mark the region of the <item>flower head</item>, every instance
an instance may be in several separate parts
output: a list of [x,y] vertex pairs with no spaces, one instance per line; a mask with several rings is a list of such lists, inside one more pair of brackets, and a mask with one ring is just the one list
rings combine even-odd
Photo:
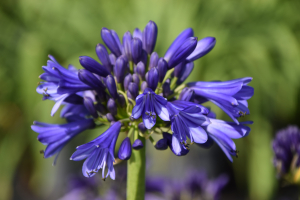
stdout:
[[[253,96],[253,88],[247,85],[253,79],[249,77],[222,82],[221,81],[184,83],[195,67],[193,62],[207,54],[214,48],[217,40],[213,37],[208,37],[198,40],[191,27],[180,33],[162,57],[155,49],[158,36],[158,27],[153,21],[149,21],[143,30],[136,28],[132,33],[127,31],[121,39],[115,31],[107,28],[102,28],[101,35],[104,44],[96,44],[95,51],[99,61],[89,56],[79,56],[79,62],[84,69],[78,70],[70,64],[68,69],[62,67],[51,55],[47,65],[43,67],[44,73],[39,77],[43,80],[37,88],[38,93],[43,94],[43,99],[56,101],[51,113],[52,117],[61,105],[64,105],[60,117],[65,118],[68,123],[64,125],[51,125],[37,122],[32,129],[40,134],[41,142],[48,145],[45,152],[45,157],[49,157],[59,152],[64,145],[79,132],[95,126],[110,125],[109,129],[92,141],[77,147],[71,159],[77,161],[85,159],[82,170],[84,176],[91,177],[102,168],[102,178],[116,178],[113,165],[115,160],[114,153],[116,142],[120,133],[126,138],[119,147],[118,157],[123,160],[131,159],[132,149],[139,150],[147,144],[143,138],[149,139],[156,149],[163,150],[169,148],[176,156],[184,156],[191,150],[189,146],[195,143],[208,149],[215,141],[230,159],[238,154],[234,143],[231,139],[241,138],[249,134],[250,128],[244,125],[251,122],[243,122],[239,123],[237,118],[249,114],[247,100]],[[227,122],[217,119],[215,114],[201,104],[207,101],[211,101],[222,109],[233,119],[235,123]],[[152,138],[152,134],[158,134],[162,137],[157,142]],[[116,159],[115,165],[119,163],[120,159]],[[108,170],[107,174],[104,173],[107,165]]]
[[[294,126],[289,126],[286,128],[278,131],[272,144],[274,153],[274,157],[273,162],[275,167],[277,168],[278,176],[281,177],[288,174],[290,172],[293,174],[297,173],[297,169],[299,172],[300,162],[300,130],[298,127]],[[296,178],[292,181],[300,181],[299,177],[293,176]]]

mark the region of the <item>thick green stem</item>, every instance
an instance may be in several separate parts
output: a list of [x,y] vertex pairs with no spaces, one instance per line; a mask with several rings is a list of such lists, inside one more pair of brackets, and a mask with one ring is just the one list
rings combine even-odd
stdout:
[[145,190],[145,161],[146,157],[145,152],[146,154],[145,138],[141,137],[138,138],[143,142],[144,146],[142,149],[138,150],[132,150],[132,154],[131,157],[127,163],[128,163],[127,182],[127,200],[144,200]]

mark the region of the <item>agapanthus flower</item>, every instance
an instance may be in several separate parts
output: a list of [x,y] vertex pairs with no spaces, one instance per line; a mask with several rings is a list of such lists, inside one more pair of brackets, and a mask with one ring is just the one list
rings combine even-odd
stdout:
[[298,175],[300,171],[300,129],[296,126],[288,126],[287,128],[279,130],[276,134],[275,138],[272,143],[273,150],[275,155],[274,156],[273,162],[275,167],[276,167],[278,175],[279,178],[286,176],[287,178],[290,173],[292,176],[291,182],[295,182],[300,181],[300,179],[299,174],[297,177],[297,173]]
[[48,158],[54,155],[58,155],[62,148],[73,138],[80,133],[87,129],[94,128],[95,125],[93,120],[91,119],[86,119],[76,116],[73,117],[78,119],[77,120],[66,124],[61,125],[59,124],[50,124],[39,122],[34,122],[34,125],[31,126],[32,130],[38,133],[39,133],[38,138],[38,139],[42,144],[47,145],[47,146],[44,152],[44,158]]
[[[113,167],[113,163],[115,159],[114,156],[114,152],[116,143],[120,130],[121,126],[121,122],[115,122],[108,130],[103,133],[98,137],[90,142],[77,147],[75,152],[73,154],[70,159],[74,161],[78,161],[86,159],[83,165],[82,172],[86,177],[90,177],[94,176],[97,171],[102,168],[102,177],[107,179],[108,175],[113,179],[115,179],[115,172]],[[105,168],[107,164],[108,171],[105,176]]]
[[169,115],[167,107],[166,109],[167,100],[159,95],[155,94],[150,88],[147,88],[143,93],[136,98],[136,106],[133,108],[132,113],[132,118],[137,119],[141,117],[142,116],[144,124],[147,129],[150,129],[155,125],[156,121],[156,113],[162,120],[167,121],[169,121]]
[[[69,122],[58,129],[58,125],[40,125],[45,129],[58,130],[55,139],[55,145],[62,147],[71,137],[65,133],[71,133],[72,137],[87,128],[109,125],[108,130],[101,134],[95,139],[78,147],[71,159],[76,161],[85,159],[82,170],[84,176],[91,177],[102,168],[103,178],[110,177],[115,178],[113,163],[118,164],[119,158],[115,163],[115,156],[127,161],[134,151],[144,148],[146,144],[142,138],[149,139],[156,149],[164,150],[169,147],[176,156],[183,156],[189,153],[191,144],[195,143],[203,147],[209,147],[215,142],[221,147],[230,160],[232,155],[236,157],[237,153],[235,145],[231,139],[241,138],[249,134],[250,128],[246,127],[250,122],[238,122],[237,118],[249,114],[247,100],[253,96],[253,88],[248,85],[253,78],[249,77],[222,82],[221,81],[184,83],[195,67],[193,62],[209,53],[215,47],[216,39],[210,36],[199,40],[194,35],[193,30],[189,28],[180,33],[163,56],[155,51],[156,41],[158,37],[158,26],[151,20],[142,31],[137,28],[132,33],[128,31],[120,38],[116,32],[107,28],[102,28],[101,35],[104,44],[97,44],[95,50],[98,60],[86,55],[79,57],[79,62],[84,69],[77,70],[74,66],[69,65],[68,69],[64,68],[51,56],[46,66],[42,66],[45,72],[39,77],[43,80],[37,88],[37,92],[44,95],[43,99],[56,101],[51,113],[52,117],[61,105],[63,107],[60,116]],[[214,113],[201,104],[207,100],[221,107],[235,122],[226,122],[216,118]],[[119,154],[115,155],[115,145],[120,133],[126,138],[119,149]],[[162,137],[157,142],[152,138],[152,134],[158,134]],[[49,152],[46,148],[45,158],[59,151]],[[51,141],[41,141],[51,146]],[[105,176],[104,171],[107,165],[108,171]],[[38,127],[34,124],[33,131]]]

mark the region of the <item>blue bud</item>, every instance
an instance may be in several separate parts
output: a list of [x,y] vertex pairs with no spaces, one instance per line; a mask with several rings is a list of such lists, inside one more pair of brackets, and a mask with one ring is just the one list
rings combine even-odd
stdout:
[[129,99],[135,100],[134,96],[129,92],[131,91],[126,91],[127,97]]
[[163,80],[165,76],[168,69],[168,65],[166,61],[162,58],[160,58],[157,65],[157,68],[159,76],[159,82],[161,83]]
[[183,69],[178,77],[176,84],[179,85],[185,81],[192,71],[194,67],[194,63],[192,62],[188,63],[186,63],[183,68]]
[[129,82],[128,90],[131,94],[133,98],[134,101],[139,94],[139,88],[137,84],[132,82],[130,84]]
[[145,28],[143,32],[143,49],[149,54],[151,54],[153,51],[156,43],[158,28],[157,30],[157,26],[153,21],[149,21]]
[[113,99],[117,99],[118,97],[117,89],[115,81],[113,76],[112,75],[108,75],[106,78],[106,80],[105,80],[107,88],[109,92]]
[[107,108],[108,110],[113,116],[117,114],[117,107],[116,103],[114,99],[110,98],[107,103]]
[[129,73],[125,76],[124,80],[124,84],[123,82],[125,91],[129,90],[128,89],[129,83],[133,81],[132,75]]
[[89,97],[84,97],[84,104],[86,108],[93,117],[96,118],[98,117],[97,111],[94,105],[94,104],[93,100]]
[[113,66],[111,63],[109,55],[104,45],[101,44],[97,44],[96,49],[96,53],[99,59],[103,65],[108,71],[112,72]]
[[109,122],[113,122],[116,121],[112,114],[111,113],[107,113],[106,116],[106,117]]
[[143,62],[139,62],[136,67],[136,73],[143,79],[145,79],[145,66]]
[[127,68],[127,64],[128,64],[124,58],[125,57],[120,56],[116,61],[116,63],[114,67],[114,74],[116,77],[118,83],[123,83],[126,69]]
[[158,61],[159,57],[157,53],[155,52],[153,52],[150,57],[149,68],[150,69],[157,66]]
[[107,28],[103,28],[102,27],[101,34],[102,39],[106,45],[115,56],[118,57],[122,54],[122,50],[119,38],[117,34],[112,30],[108,30]]
[[80,56],[79,59],[81,65],[86,69],[93,73],[95,73],[101,76],[105,76],[104,77],[110,74],[110,72],[103,66],[99,63],[93,59],[87,56]]
[[133,61],[136,65],[141,59],[143,50],[142,52],[142,42],[141,40],[137,38],[133,38],[132,41],[132,46],[131,44],[132,50],[131,48],[132,58]]
[[112,65],[115,65],[116,60],[116,56],[113,54],[109,54],[109,58]]
[[186,59],[187,61],[191,62],[202,57],[211,51],[214,47],[216,43],[216,39],[213,37],[207,37],[198,41],[197,45],[195,49]]
[[185,64],[185,62],[182,62],[180,63],[174,67],[174,76],[178,78],[181,74],[183,71]]
[[99,90],[105,90],[106,87],[104,85],[96,76],[89,71],[84,69],[80,69],[78,72],[78,76],[80,80],[84,83],[88,85],[94,89]]
[[158,150],[166,150],[168,148],[167,139],[163,139],[165,138],[161,139],[156,143],[155,148]]
[[142,42],[142,31],[141,33],[140,29],[136,28],[133,33],[133,38],[137,38],[141,40]]
[[171,57],[168,62],[169,69],[173,68],[174,67],[178,64],[182,62],[193,52],[196,47],[197,43],[197,38],[193,37],[189,37],[191,38],[186,39],[182,45],[177,49]]
[[147,81],[149,89],[150,87],[154,92],[156,88],[158,83],[158,72],[156,68],[153,68],[148,71],[148,76]]
[[173,92],[170,87],[170,81],[171,83],[170,79],[167,79],[163,85],[162,87],[163,89],[163,96],[166,97],[167,97],[173,93]]
[[138,75],[137,74],[133,74],[132,76],[133,82],[137,84],[139,87],[140,83],[140,79]]
[[145,126],[143,122],[140,122],[138,125],[139,130],[143,133],[147,131],[145,130],[148,130]]
[[147,87],[148,89],[148,85],[146,81],[143,81],[141,84],[141,89],[142,93]]
[[164,59],[167,61],[169,61],[172,56],[177,49],[182,45],[187,38],[192,37],[193,37],[194,33],[193,34],[193,30],[192,28],[188,28],[186,29],[180,33],[170,46],[166,53],[165,52]]
[[180,94],[179,99],[179,100],[186,101],[194,101],[194,91],[192,89],[188,88],[184,88]]
[[125,55],[126,55],[130,62],[132,59],[132,37],[130,32],[128,31],[124,34],[123,39],[123,47]]
[[132,152],[130,139],[127,137],[126,137],[121,144],[119,148],[118,157],[118,158],[122,160],[126,160],[130,159]]
[[140,139],[136,139],[133,144],[132,147],[133,149],[137,150],[142,149],[144,145],[143,144],[141,140]]

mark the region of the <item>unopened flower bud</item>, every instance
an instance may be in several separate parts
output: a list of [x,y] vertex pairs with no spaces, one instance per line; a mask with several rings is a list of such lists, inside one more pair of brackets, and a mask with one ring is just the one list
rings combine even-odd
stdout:
[[155,52],[153,52],[150,57],[149,68],[150,69],[156,67],[158,62],[159,57],[157,53]]
[[197,45],[195,49],[186,59],[187,61],[191,62],[198,59],[202,57],[211,51],[214,47],[216,43],[216,39],[213,37],[207,37],[202,39],[197,42]]
[[153,52],[156,42],[157,36],[157,32],[158,32],[156,24],[152,21],[149,21],[145,28],[143,32],[143,49],[149,54],[151,54]]
[[156,88],[158,83],[159,75],[158,77],[158,72],[156,68],[153,68],[148,71],[148,76],[147,81],[149,89],[150,87],[154,92]]
[[128,89],[129,83],[133,81],[132,76],[129,72],[125,77],[124,80],[124,88],[126,92]]
[[141,91],[144,91],[148,86],[147,82],[145,81],[144,80],[141,84]]
[[157,142],[155,145],[155,148],[158,150],[166,150],[168,148],[167,139],[163,139],[165,138],[161,139],[158,141]]
[[118,158],[122,160],[126,160],[130,159],[132,152],[130,139],[127,137],[126,137],[121,144],[118,152]]
[[130,62],[132,59],[132,37],[130,32],[128,31],[124,34],[123,39],[123,47],[125,55],[126,55]]
[[117,107],[116,103],[114,99],[110,98],[107,103],[107,108],[109,111],[113,116],[117,114]]
[[106,116],[107,120],[110,122],[116,121],[115,120],[115,119],[111,113],[107,113]]
[[140,139],[136,139],[133,144],[132,147],[133,149],[137,150],[142,149],[144,145],[143,144],[141,140]]
[[112,72],[113,68],[113,64],[112,66],[109,55],[104,45],[100,44],[97,44],[96,49],[96,53],[99,59],[105,68],[110,72]]
[[168,69],[168,65],[166,61],[162,58],[161,57],[158,61],[157,68],[159,76],[159,82],[161,83],[163,80],[165,76]]
[[168,62],[168,66],[170,70],[171,68],[175,67],[178,64],[184,61],[186,58],[188,56],[193,52],[196,47],[197,43],[197,38],[193,37],[189,37],[191,38],[186,39],[182,45],[176,50]]
[[94,105],[94,104],[93,100],[89,97],[84,97],[84,104],[86,108],[93,117],[96,118],[98,117],[97,111]]
[[142,79],[146,78],[145,77],[145,66],[143,62],[139,62],[136,67],[136,73],[140,76],[141,76]]
[[115,55],[113,54],[109,54],[109,58],[112,65],[115,65],[116,59],[117,59]]
[[80,80],[84,83],[88,85],[94,89],[99,90],[105,90],[106,87],[104,85],[96,76],[89,71],[84,69],[80,69],[78,72],[78,76]]
[[139,87],[140,83],[140,79],[138,75],[137,74],[133,74],[132,76],[133,82],[137,84]]
[[115,81],[113,76],[112,75],[108,75],[106,78],[106,85],[109,92],[113,99],[117,99],[118,97],[117,89]]
[[142,54],[142,42],[141,40],[137,38],[133,38],[132,41],[132,49],[131,51],[132,55],[132,59],[135,64],[136,64],[141,60]]
[[120,41],[118,35],[113,30],[109,30],[106,28],[102,28],[101,33],[102,40],[103,40],[106,45],[115,56],[118,57],[122,54],[122,50]]
[[125,57],[120,56],[116,61],[116,63],[114,67],[114,74],[116,77],[118,83],[123,83],[125,74],[125,71],[127,67],[127,63],[128,64],[124,58]]
[[173,93],[173,92],[170,87],[170,81],[171,83],[170,79],[167,79],[164,83],[162,87],[163,89],[163,96],[166,97],[167,97]]
[[138,125],[139,130],[143,133],[147,130],[147,129],[144,124],[143,122],[140,122]]
[[185,81],[192,71],[194,67],[194,63],[192,62],[188,63],[187,62],[183,68],[182,72],[178,77],[176,84],[179,85]]
[[137,84],[132,82],[130,83],[129,84],[128,89],[131,94],[133,98],[134,101],[136,98],[139,94],[139,88]]
[[177,49],[182,45],[187,38],[192,37],[193,37],[193,30],[192,28],[188,28],[186,29],[180,33],[170,46],[164,56],[164,59],[168,62]]
[[133,38],[137,38],[141,40],[142,42],[142,33],[140,29],[136,28],[133,33]]
[[91,72],[95,73],[101,76],[105,76],[104,77],[110,74],[110,72],[102,65],[93,59],[87,56],[80,56],[79,59],[80,63],[83,67]]

